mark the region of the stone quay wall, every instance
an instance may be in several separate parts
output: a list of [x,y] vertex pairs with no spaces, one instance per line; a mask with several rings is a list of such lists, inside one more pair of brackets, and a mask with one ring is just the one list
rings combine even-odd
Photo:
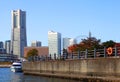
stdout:
[[120,82],[120,58],[98,58],[94,59],[87,59],[71,60],[63,60],[45,61],[29,62],[23,62],[23,73],[26,74],[31,74],[45,76],[52,77],[50,76],[56,77],[71,78],[76,79],[87,78],[92,79],[90,78],[100,79],[107,80],[105,79],[114,80],[119,80]]

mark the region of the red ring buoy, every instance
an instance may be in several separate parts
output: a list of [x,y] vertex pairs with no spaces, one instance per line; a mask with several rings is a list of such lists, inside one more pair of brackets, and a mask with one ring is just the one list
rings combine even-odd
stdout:
[[110,55],[114,52],[113,51],[112,47],[108,47],[110,48],[107,48],[107,54]]

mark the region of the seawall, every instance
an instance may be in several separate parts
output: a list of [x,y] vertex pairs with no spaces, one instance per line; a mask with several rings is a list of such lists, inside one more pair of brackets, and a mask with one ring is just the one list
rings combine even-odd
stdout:
[[47,61],[31,62],[23,62],[23,70],[24,74],[30,74],[46,76],[51,77],[51,76],[56,77],[68,78],[75,79],[86,79],[84,78],[93,79],[109,80],[112,81],[120,81],[120,58],[97,58],[95,59],[88,59],[72,60],[66,60]]

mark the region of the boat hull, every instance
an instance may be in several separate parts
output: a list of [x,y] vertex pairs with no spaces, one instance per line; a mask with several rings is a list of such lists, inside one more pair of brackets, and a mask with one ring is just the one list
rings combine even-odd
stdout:
[[22,72],[22,64],[18,62],[14,62],[11,66],[10,69],[11,67],[11,71],[16,72]]
[[22,72],[22,68],[20,67],[21,68],[11,67],[11,71],[14,72]]

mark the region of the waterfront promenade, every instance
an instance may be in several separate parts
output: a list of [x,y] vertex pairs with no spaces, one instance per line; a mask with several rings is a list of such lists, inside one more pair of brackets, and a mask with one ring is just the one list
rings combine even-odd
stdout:
[[[23,70],[24,74],[29,74],[45,76],[52,77],[58,77],[63,78],[76,79],[81,80],[79,79],[100,80],[104,80],[111,82],[111,81],[114,82],[119,82],[120,80],[120,58],[98,58],[94,59],[92,58],[88,58],[90,59],[85,59],[71,60],[67,60],[51,61],[44,61],[28,62],[24,62],[23,65]],[[94,82],[96,82],[95,80]]]

